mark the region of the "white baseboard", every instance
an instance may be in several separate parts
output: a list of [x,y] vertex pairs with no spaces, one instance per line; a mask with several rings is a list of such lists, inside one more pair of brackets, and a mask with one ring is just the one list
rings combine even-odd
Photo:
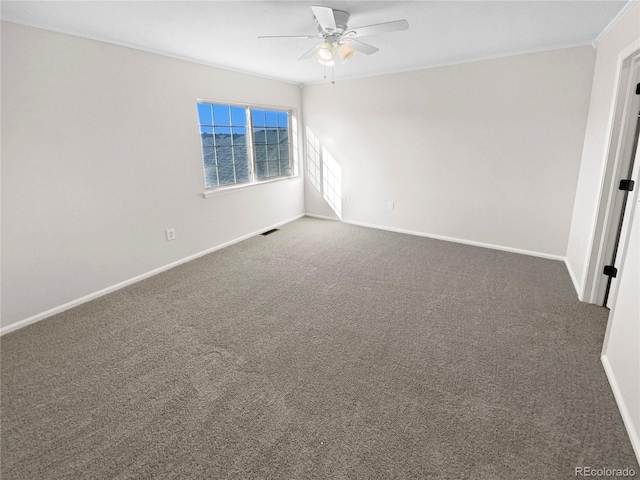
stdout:
[[355,225],[407,234],[447,241],[497,250],[526,255],[554,260],[564,261],[565,257],[561,256],[509,247],[497,245],[451,237],[415,231],[360,222],[342,219],[342,222]]
[[622,418],[638,462],[640,463],[640,433],[633,423],[628,409],[618,385],[613,371],[606,355],[606,354],[601,355],[601,360],[612,391]]
[[332,217],[314,214],[308,213],[306,213],[305,216],[321,219],[326,220],[337,221],[341,220],[340,219],[336,217]]
[[304,216],[304,213],[290,218],[281,222],[265,227],[253,232],[232,240],[162,266],[132,278],[126,280],[58,306],[24,319],[0,328],[0,336],[4,335],[34,323],[82,304],[140,281],[200,257],[257,235],[270,229],[278,227],[296,220]]

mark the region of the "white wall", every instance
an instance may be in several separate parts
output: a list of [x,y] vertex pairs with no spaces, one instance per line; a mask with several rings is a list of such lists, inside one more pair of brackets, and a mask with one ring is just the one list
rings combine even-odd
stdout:
[[[171,263],[292,218],[304,213],[303,183],[300,178],[252,187],[205,200],[196,103],[196,97],[232,102],[247,102],[300,109],[300,90],[298,86],[209,67],[108,44],[2,22],[2,327],[10,326]],[[167,243],[164,231],[175,227],[177,240]]]
[[[618,96],[619,76],[624,58],[635,50],[640,49],[640,5],[636,3],[601,40],[598,45],[590,107],[567,255],[567,263],[573,271],[578,292],[581,299],[590,301],[593,266],[597,259],[597,241],[601,233],[604,211],[598,211],[602,193],[611,180],[611,160],[615,158],[615,151],[609,152],[618,134],[614,127],[615,110]],[[638,294],[640,287],[640,196],[637,188],[630,195],[623,231],[621,247],[618,253],[620,259],[617,292],[612,288],[611,307],[603,349],[602,360],[636,455],[640,462],[640,307]],[[633,178],[639,186],[640,155],[637,155]]]
[[568,266],[572,272],[577,292],[581,300],[594,301],[590,296],[591,292],[585,291],[590,262],[595,262],[598,254],[594,241],[601,233],[604,212],[598,212],[600,194],[606,181],[608,151],[612,132],[614,108],[618,85],[618,78],[622,52],[635,44],[640,48],[640,5],[636,3],[625,15],[605,36],[598,45],[588,119],[584,140],[584,144],[566,257]]
[[[632,220],[625,256],[620,268],[620,283],[614,305],[610,313],[602,360],[617,401],[638,460],[640,461],[640,295],[640,206],[639,195],[635,192],[635,214],[629,215]],[[636,167],[635,182],[639,181]]]
[[[486,244],[558,258],[565,256],[586,122],[596,50],[587,46],[353,80],[305,87],[303,97],[304,121],[341,165],[343,174],[344,220]],[[307,182],[306,209],[308,213],[327,214],[321,196],[313,193]],[[393,211],[386,210],[388,201],[396,203]]]

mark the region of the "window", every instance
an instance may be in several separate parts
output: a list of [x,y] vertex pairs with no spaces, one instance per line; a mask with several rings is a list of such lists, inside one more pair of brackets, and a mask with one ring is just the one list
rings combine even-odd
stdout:
[[210,188],[254,182],[275,177],[290,176],[292,172],[290,135],[290,115],[289,111],[271,110],[251,107],[197,102],[204,165],[205,187]]

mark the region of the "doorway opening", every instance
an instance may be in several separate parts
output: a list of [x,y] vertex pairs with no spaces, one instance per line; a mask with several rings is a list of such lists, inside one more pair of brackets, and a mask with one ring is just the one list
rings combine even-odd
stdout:
[[625,55],[620,68],[619,80],[605,174],[603,181],[591,255],[584,290],[584,301],[607,307],[613,297],[617,288],[617,273],[616,261],[620,259],[617,254],[625,218],[627,199],[631,188],[640,188],[630,182],[633,164],[638,145],[640,101],[640,52],[636,46],[630,54]]
[[[619,192],[616,198],[621,204],[619,210],[614,207],[613,216],[613,220],[618,217],[617,227],[611,246],[612,251],[610,256],[611,260],[603,269],[603,274],[608,277],[605,288],[603,306],[607,307],[612,285],[614,280],[617,276],[616,260],[618,259],[618,250],[625,219],[629,194],[634,189],[634,181],[632,178],[634,163],[637,151],[640,132],[640,109],[636,103],[640,103],[637,101],[632,103],[637,107],[631,111],[633,112],[637,111],[636,120],[636,125],[631,143],[632,147],[630,152],[624,152],[625,155],[629,153],[628,157],[628,166],[623,164],[621,169],[624,177],[619,181],[618,188]],[[638,99],[640,99],[640,82],[638,82],[636,88],[636,94]]]

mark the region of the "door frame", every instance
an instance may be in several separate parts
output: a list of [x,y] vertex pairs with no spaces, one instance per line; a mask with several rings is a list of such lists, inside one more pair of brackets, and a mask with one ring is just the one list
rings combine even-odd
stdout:
[[[638,111],[632,112],[632,104],[635,100],[635,81],[640,82],[640,43],[636,41],[621,52],[618,57],[618,65],[614,107],[610,123],[610,132],[607,156],[599,197],[597,213],[587,269],[581,297],[583,301],[603,305],[608,277],[602,273],[605,265],[610,261],[606,254],[612,251],[612,245],[615,241],[619,217],[615,210],[617,204],[616,195],[620,178],[627,173],[622,171],[624,166],[628,167],[630,159],[624,159],[625,145],[633,139]],[[617,283],[613,280],[609,295],[609,305],[616,295]]]

